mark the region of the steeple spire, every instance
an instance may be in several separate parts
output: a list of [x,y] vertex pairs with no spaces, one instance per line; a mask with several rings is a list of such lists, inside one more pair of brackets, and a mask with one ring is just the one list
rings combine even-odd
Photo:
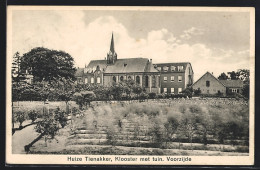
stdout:
[[115,52],[114,47],[114,41],[113,37],[113,33],[112,31],[112,36],[111,41],[110,50],[113,54]]
[[117,59],[117,55],[114,48],[114,42],[113,33],[112,31],[112,36],[111,41],[110,50],[108,54],[107,55],[107,63],[110,64],[114,64],[115,63]]

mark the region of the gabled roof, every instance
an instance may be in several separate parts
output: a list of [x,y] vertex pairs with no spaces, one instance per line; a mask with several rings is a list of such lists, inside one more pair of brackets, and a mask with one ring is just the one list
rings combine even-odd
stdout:
[[105,73],[122,73],[139,72],[154,71],[150,66],[146,66],[149,64],[149,59],[147,58],[128,58],[126,59],[117,59],[115,63],[107,66]]
[[241,80],[218,80],[226,86],[226,87],[231,88],[242,88],[243,86],[243,81]]
[[195,82],[194,82],[192,86],[196,84],[198,82],[205,76],[208,74],[214,78],[215,79],[221,84],[225,87],[226,87],[222,82],[217,79],[214,75],[209,72],[207,72],[202,76]]
[[[183,71],[185,71],[188,64],[191,64],[188,62],[179,62],[175,63],[157,63],[153,65],[156,65],[158,67],[162,67],[166,66],[170,67],[171,66],[175,66],[177,68],[177,66],[183,66]],[[172,72],[171,69],[168,69],[167,73],[168,72]],[[163,68],[162,71],[164,72],[166,71],[163,71]],[[177,69],[176,70],[177,73]]]
[[83,76],[84,70],[84,68],[78,68],[76,71],[75,75],[76,77],[80,77]]
[[91,60],[87,67],[86,68],[86,69],[90,74],[93,70],[93,73],[96,69],[99,64],[99,66],[101,71],[105,70],[107,66],[107,60]]

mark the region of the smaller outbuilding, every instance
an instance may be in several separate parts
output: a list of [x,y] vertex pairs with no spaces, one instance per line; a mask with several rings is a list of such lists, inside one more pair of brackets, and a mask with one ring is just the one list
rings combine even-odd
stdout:
[[193,84],[192,87],[195,90],[200,90],[201,94],[223,94],[224,96],[231,93],[242,93],[243,83],[241,80],[218,80],[214,75],[209,72],[207,72]]

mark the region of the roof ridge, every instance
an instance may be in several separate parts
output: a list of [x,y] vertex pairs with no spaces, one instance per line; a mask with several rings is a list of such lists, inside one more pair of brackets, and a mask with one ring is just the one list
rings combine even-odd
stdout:
[[208,71],[200,77],[196,82],[194,82],[192,86],[195,84],[203,77],[208,73],[209,74],[214,78],[225,87],[226,87],[223,83],[212,74]]
[[190,62],[173,62],[169,63],[153,63],[156,64],[175,64],[179,63],[186,64],[190,64]]

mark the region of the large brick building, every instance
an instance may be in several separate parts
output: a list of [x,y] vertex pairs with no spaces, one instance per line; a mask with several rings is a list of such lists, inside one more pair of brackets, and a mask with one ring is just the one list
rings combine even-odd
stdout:
[[185,63],[165,63],[157,64],[155,65],[156,69],[160,71],[161,91],[161,93],[167,93],[178,94],[184,90],[184,89],[193,84],[193,75],[194,75],[191,64],[187,62]]
[[76,75],[77,79],[77,83],[83,83],[98,84],[106,86],[110,86],[114,83],[117,83],[124,80],[134,80],[138,84],[146,89],[147,92],[151,92],[160,93],[164,92],[177,94],[193,83],[193,71],[190,63],[175,63],[153,64],[152,59],[144,58],[132,58],[118,59],[117,54],[115,51],[113,33],[112,35],[110,49],[105,60],[93,60],[84,68],[78,68]]

